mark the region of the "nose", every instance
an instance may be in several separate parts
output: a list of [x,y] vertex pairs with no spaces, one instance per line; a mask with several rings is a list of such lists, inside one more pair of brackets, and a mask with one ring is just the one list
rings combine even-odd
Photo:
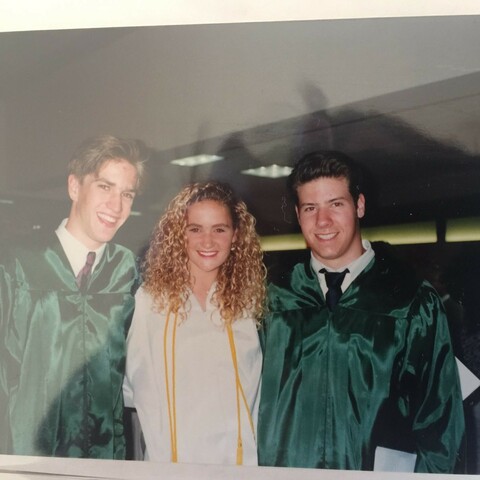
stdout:
[[331,218],[328,209],[320,208],[317,210],[316,219],[316,225],[320,227],[324,227],[330,225],[331,221]]
[[122,202],[122,195],[117,193],[113,191],[108,200],[107,205],[109,209],[116,213],[120,213],[122,210],[123,205]]
[[211,233],[212,232],[205,232],[202,237],[202,245],[207,248],[213,246],[214,243],[213,236]]

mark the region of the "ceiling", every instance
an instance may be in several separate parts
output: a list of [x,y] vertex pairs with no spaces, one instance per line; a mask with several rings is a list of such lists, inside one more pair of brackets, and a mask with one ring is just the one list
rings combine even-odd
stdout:
[[[246,201],[258,220],[258,230],[264,235],[297,231],[290,205],[285,205],[284,179],[261,179],[241,174],[243,169],[274,163],[290,166],[302,154],[317,149],[333,148],[350,154],[368,169],[370,182],[365,223],[371,225],[480,215],[480,33],[479,16],[467,16],[180,26],[0,33],[0,202],[0,218],[9,233],[52,228],[68,213],[65,166],[75,146],[88,136],[104,133],[143,139],[154,149],[148,167],[149,181],[145,194],[136,201],[135,209],[142,213],[125,224],[119,240],[137,250],[145,243],[154,222],[173,195],[187,182],[212,178],[229,181]],[[219,153],[225,159],[210,165],[191,168],[170,165],[172,159],[199,153]]]

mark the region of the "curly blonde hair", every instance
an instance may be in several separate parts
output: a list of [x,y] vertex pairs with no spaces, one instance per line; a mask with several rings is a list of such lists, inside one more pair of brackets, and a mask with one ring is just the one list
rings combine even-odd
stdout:
[[259,320],[264,312],[266,293],[266,269],[263,262],[263,255],[258,236],[255,229],[255,219],[247,210],[245,203],[237,198],[229,185],[217,182],[191,184],[183,188],[172,200],[153,232],[143,265],[144,288],[153,297],[155,306],[160,312],[168,309],[179,314],[181,319],[186,319],[187,302],[190,286],[190,271],[186,243],[187,210],[190,205],[206,200],[212,200],[226,206],[230,213],[236,234],[236,238],[229,256],[221,266],[216,281],[216,289],[212,298],[213,303],[219,308],[222,319],[227,324],[245,316],[250,315]]

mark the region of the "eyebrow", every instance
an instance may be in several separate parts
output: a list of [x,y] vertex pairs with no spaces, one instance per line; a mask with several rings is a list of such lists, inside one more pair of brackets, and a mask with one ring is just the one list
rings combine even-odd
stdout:
[[[97,177],[93,180],[97,182],[102,182],[107,184],[110,186],[116,186],[117,184],[103,177]],[[131,189],[128,189],[123,191],[123,192],[127,192],[136,193],[137,191],[136,187]]]
[[[217,228],[215,227],[233,228],[231,225],[222,223],[217,224],[213,225],[210,227]],[[194,223],[190,223],[186,225],[188,226],[187,227],[195,226],[198,227],[202,227],[202,225],[200,224]]]
[[331,203],[342,200],[347,200],[347,197],[343,196],[338,196],[340,197],[336,197],[327,201],[329,202],[327,203]]
[[[347,197],[343,196],[338,196],[340,197],[335,197],[331,199],[329,199],[324,203],[329,204],[339,201],[344,200],[344,201],[347,200]],[[318,202],[304,202],[299,204],[299,207],[320,205],[320,203]]]

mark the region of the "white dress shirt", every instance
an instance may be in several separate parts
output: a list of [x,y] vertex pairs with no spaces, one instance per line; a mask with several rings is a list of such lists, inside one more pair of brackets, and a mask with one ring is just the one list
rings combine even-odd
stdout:
[[84,266],[87,258],[87,254],[93,250],[96,254],[95,261],[92,267],[92,273],[98,264],[102,256],[106,246],[106,244],[101,245],[98,249],[94,250],[89,249],[73,236],[66,228],[66,224],[69,219],[64,219],[56,230],[55,232],[60,242],[75,275],[76,278]]
[[326,284],[325,275],[319,272],[324,268],[328,271],[335,272],[343,272],[346,268],[350,271],[346,274],[341,286],[342,292],[345,292],[350,285],[372,260],[375,255],[370,243],[368,240],[362,240],[363,249],[365,250],[363,254],[355,260],[339,269],[332,269],[326,266],[312,255],[311,256],[311,263],[312,267],[317,274],[317,275],[321,289],[325,297],[328,288]]

